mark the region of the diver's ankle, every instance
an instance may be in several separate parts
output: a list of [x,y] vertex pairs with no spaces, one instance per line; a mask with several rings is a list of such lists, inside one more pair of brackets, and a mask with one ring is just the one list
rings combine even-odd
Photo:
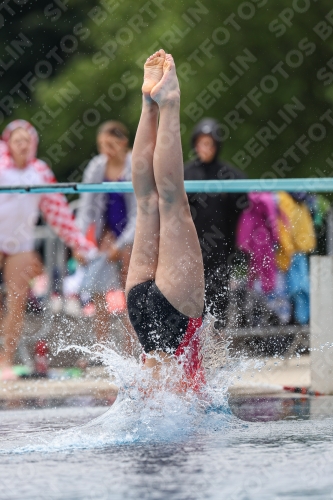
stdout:
[[151,95],[142,94],[142,109],[145,109],[150,111],[151,112],[158,112],[158,106],[156,102],[149,96]]

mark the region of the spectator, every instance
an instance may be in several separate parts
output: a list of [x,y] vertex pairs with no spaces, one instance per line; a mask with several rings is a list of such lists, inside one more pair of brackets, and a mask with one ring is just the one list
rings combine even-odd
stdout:
[[[106,293],[111,289],[121,288],[124,290],[135,229],[136,215],[136,204],[134,195],[130,193],[82,193],[77,216],[77,221],[80,228],[84,233],[91,232],[100,250],[107,253],[108,258],[99,262],[91,263],[91,276],[95,273],[96,277],[92,291],[95,308],[95,328],[98,342],[108,340],[109,326],[109,314],[106,307]],[[83,178],[83,183],[100,183],[106,181],[120,181],[131,180],[131,153],[128,149],[128,131],[122,123],[115,121],[107,121],[100,126],[97,133],[97,145],[100,154],[94,157],[87,166]],[[134,336],[129,322],[126,316],[125,325],[128,335],[126,341],[126,353],[132,353],[134,345]]]
[[[229,300],[229,288],[230,270],[235,252],[235,235],[238,218],[242,210],[247,207],[247,195],[237,193],[189,193],[188,197],[193,219],[196,227],[203,255],[206,288],[205,303],[206,312],[211,312],[218,322],[218,327],[224,328],[226,324],[226,317]],[[218,156],[222,146],[220,126],[214,119],[202,119],[194,129],[192,134],[191,145],[197,157],[185,165],[185,180],[225,180],[245,178],[244,174],[224,161],[219,160]]]
[[[2,323],[3,347],[0,357],[1,378],[16,378],[12,368],[16,349],[22,330],[25,310],[31,279],[42,272],[43,267],[40,259],[34,249],[34,227],[37,221],[40,208],[46,220],[67,245],[74,249],[82,259],[88,259],[97,254],[97,247],[85,238],[76,225],[66,199],[63,195],[58,193],[38,194],[26,194],[8,193],[1,194],[0,203],[1,210],[0,221],[0,266],[3,270],[3,276],[6,292],[6,299],[7,311]],[[55,178],[52,172],[44,162],[36,158],[38,135],[35,129],[26,120],[15,120],[8,125],[3,132],[0,144],[0,186],[27,185],[37,185],[55,182]]]

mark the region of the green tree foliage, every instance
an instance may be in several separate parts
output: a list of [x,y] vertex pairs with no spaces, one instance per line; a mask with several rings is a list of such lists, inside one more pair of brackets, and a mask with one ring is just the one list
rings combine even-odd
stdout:
[[[35,84],[28,85],[21,80],[27,77],[26,82],[32,79],[26,76],[31,73],[40,80],[55,76],[63,69],[65,64],[70,62],[71,57],[76,51],[71,40],[75,26],[79,26],[86,20],[87,14],[93,5],[87,6],[85,1],[82,5],[73,1],[69,7],[67,0],[56,0],[49,3],[39,0],[30,1],[26,0],[8,0],[0,3],[0,29],[2,45],[0,69],[2,81],[1,94],[20,97],[17,90],[13,90],[14,86],[20,84],[21,93],[27,95],[27,101],[33,97]],[[90,44],[86,43],[80,47],[85,53],[89,54]],[[20,99],[15,103],[20,109],[18,113],[22,112]],[[41,62],[46,61],[51,65],[51,69]]]
[[[185,161],[189,156],[191,131],[197,120],[207,115],[215,118],[222,123],[221,133],[225,142],[223,157],[244,169],[248,176],[268,178],[333,175],[333,160],[331,102],[333,95],[330,88],[333,72],[331,49],[333,37],[333,8],[330,0],[281,0],[277,3],[270,0],[233,1],[229,0],[157,0],[132,2],[116,0],[86,1],[68,0],[64,9],[54,3],[53,7],[60,9],[53,17],[45,14],[45,4],[38,9],[31,6],[29,12],[17,20],[16,31],[34,38],[34,51],[15,64],[26,65],[18,70],[16,80],[39,60],[45,59],[46,51],[58,46],[58,55],[63,59],[48,78],[38,78],[31,102],[15,101],[18,106],[10,117],[24,117],[32,121],[41,135],[40,155],[50,163],[60,180],[81,180],[83,166],[95,152],[95,134],[97,126],[105,119],[118,119],[128,125],[133,140],[140,112],[140,92],[143,62],[151,52],[161,47],[173,54],[178,68],[182,94],[181,118]],[[4,89],[8,92],[7,80]],[[331,155],[332,165],[327,160]]]

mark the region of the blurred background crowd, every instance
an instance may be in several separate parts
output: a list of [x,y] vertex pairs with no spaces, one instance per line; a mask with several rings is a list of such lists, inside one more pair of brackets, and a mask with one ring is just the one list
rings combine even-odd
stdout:
[[[329,0],[285,0],[272,4],[269,0],[231,1],[140,1],[132,5],[128,1],[54,0],[49,3],[9,0],[1,4],[0,21],[3,49],[0,61],[1,80],[0,123],[2,134],[0,157],[0,185],[31,184],[57,181],[94,183],[131,180],[131,148],[140,112],[140,93],[143,63],[149,54],[161,47],[172,53],[176,61],[182,92],[181,124],[183,143],[185,180],[258,178],[267,183],[267,193],[227,194],[190,193],[189,201],[204,257],[206,285],[206,312],[214,315],[216,327],[252,328],[294,324],[306,325],[309,321],[309,280],[308,257],[310,253],[331,254],[332,224],[331,198],[307,193],[300,188],[296,193],[269,193],[269,186],[275,179],[289,177],[330,177],[333,172],[332,126],[333,38],[333,10]],[[2,334],[4,349],[0,364],[11,366],[22,330],[26,307],[37,314],[46,309],[75,317],[90,316],[95,318],[94,329],[98,342],[108,341],[110,315],[121,316],[127,333],[123,349],[129,354],[136,349],[135,340],[127,319],[124,287],[134,233],[136,210],[134,196],[128,193],[85,193],[78,199],[56,195],[36,198],[33,206],[18,195],[0,195],[0,237],[2,261]],[[24,228],[32,225],[36,222],[35,230],[29,235]],[[45,228],[46,221],[55,232]]]

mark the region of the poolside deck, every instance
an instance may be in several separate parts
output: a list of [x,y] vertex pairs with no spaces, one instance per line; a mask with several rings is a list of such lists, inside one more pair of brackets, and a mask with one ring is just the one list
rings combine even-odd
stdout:
[[[117,394],[117,388],[110,379],[104,367],[90,367],[86,371],[81,378],[62,378],[52,379],[21,379],[13,381],[0,381],[0,401],[14,404],[19,402],[50,399],[58,401],[64,399],[85,397],[112,404]],[[239,373],[239,379],[233,381],[229,388],[230,395],[289,395],[283,390],[283,386],[310,387],[310,361],[309,356],[305,355],[301,357],[284,360],[271,358],[265,361],[265,366],[258,368],[264,361],[260,359],[253,359],[249,361],[247,368],[244,372]]]
[[[311,384],[310,367],[310,355],[303,355],[298,358],[293,356],[291,359],[270,358],[265,360],[261,359],[253,359],[249,361],[249,365],[244,373],[240,373],[240,379],[235,382],[229,389],[231,394],[243,395],[251,394],[255,395],[282,394],[286,394],[282,387],[287,386],[301,388],[310,388]],[[261,363],[266,364],[260,368]]]

